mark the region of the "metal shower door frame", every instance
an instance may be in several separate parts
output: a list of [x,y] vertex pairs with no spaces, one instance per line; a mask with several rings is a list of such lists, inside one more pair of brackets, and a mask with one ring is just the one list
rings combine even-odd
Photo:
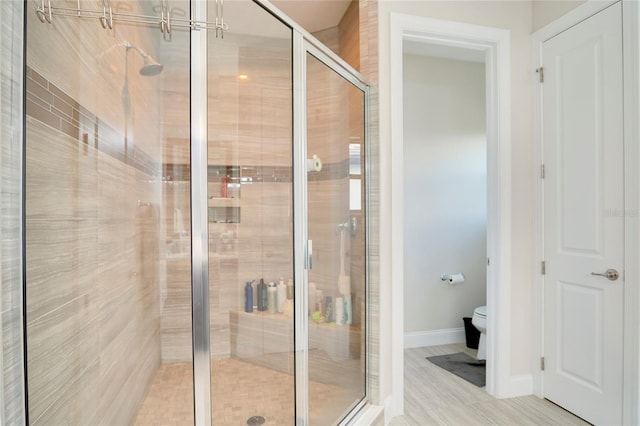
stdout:
[[[308,309],[308,271],[306,267],[308,234],[307,207],[306,138],[307,134],[306,81],[306,54],[310,53],[331,69],[364,93],[364,108],[365,172],[369,170],[368,139],[369,109],[369,86],[363,76],[267,0],[252,0],[257,4],[292,29],[293,59],[293,176],[294,278],[296,283],[294,301],[295,386],[295,424],[304,426],[309,424],[308,316],[304,314]],[[194,420],[196,425],[211,425],[211,391],[209,283],[207,183],[208,154],[207,150],[208,134],[208,72],[207,27],[191,28],[191,84],[190,97],[191,119],[191,180],[192,282],[192,311],[194,399]],[[204,0],[191,0],[191,19],[196,22],[206,22],[208,1]],[[342,422],[347,423],[367,401],[369,384],[365,382],[365,396]],[[365,326],[365,354],[369,354],[369,320],[367,311]],[[365,239],[368,235],[369,209],[365,206]],[[365,276],[369,275],[368,248],[365,240],[366,253]],[[368,200],[368,181],[365,174],[365,200]],[[368,283],[367,279],[365,305],[369,302]],[[365,367],[365,381],[369,371]]]
[[369,312],[367,308],[369,301],[368,281],[369,271],[367,237],[369,220],[367,171],[369,170],[369,107],[370,91],[369,86],[361,75],[335,54],[311,35],[294,27],[293,49],[294,125],[294,228],[295,261],[294,265],[296,283],[302,283],[295,288],[295,339],[296,425],[305,426],[309,425],[309,378],[308,351],[309,323],[308,310],[309,266],[307,259],[311,258],[308,230],[308,194],[306,161],[308,157],[307,146],[307,54],[311,55],[356,88],[363,92],[364,98],[364,145],[365,165],[364,169],[365,201],[365,329],[365,395],[339,424],[346,424],[366,405],[369,394],[368,372],[369,336]]
[[[207,64],[208,60],[207,39],[208,33],[206,29],[191,29],[190,34],[190,59],[191,63],[190,78],[190,113],[191,135],[190,146],[191,174],[190,185],[191,195],[192,293],[192,329],[194,412],[194,425],[211,425],[211,388],[209,280],[208,217],[207,201],[208,139],[207,127],[208,117],[208,75]],[[191,0],[191,16],[193,21],[207,21],[207,1]]]

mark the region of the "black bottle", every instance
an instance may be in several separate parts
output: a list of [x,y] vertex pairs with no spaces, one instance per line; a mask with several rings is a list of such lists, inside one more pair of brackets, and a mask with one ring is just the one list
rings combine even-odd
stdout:
[[267,286],[264,282],[263,278],[261,278],[259,283],[257,286],[257,299],[258,311],[266,311],[268,306],[267,291]]

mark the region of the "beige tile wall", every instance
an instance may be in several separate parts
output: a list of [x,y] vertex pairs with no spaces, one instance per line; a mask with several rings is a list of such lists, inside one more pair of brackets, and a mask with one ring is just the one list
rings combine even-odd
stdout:
[[[71,421],[78,424],[97,423],[111,424],[128,422],[134,414],[148,382],[160,362],[158,293],[156,281],[157,269],[157,213],[153,207],[137,207],[136,201],[151,192],[139,187],[150,180],[149,176],[91,147],[82,155],[78,155],[78,141],[28,116],[27,127],[27,294],[27,331],[30,414],[33,424]],[[122,190],[132,183],[136,183],[129,192]]]
[[344,15],[338,26],[339,30],[340,43],[338,52],[341,57],[355,69],[361,71],[360,62],[360,33],[361,29],[360,10],[360,1],[353,0]]
[[[128,121],[128,141],[157,160],[162,152],[162,146],[158,121],[162,100],[159,96],[160,77],[143,77],[138,72],[144,63],[142,57],[134,49],[128,52],[128,72],[125,73],[125,49],[122,43],[129,42],[156,58],[162,42],[162,50],[166,47],[157,28],[121,23],[116,23],[114,30],[103,30],[97,19],[81,19],[56,16],[53,24],[41,24],[35,16],[35,2],[27,2],[28,40],[28,65],[53,83],[64,93],[113,128],[124,133],[125,120],[123,95],[125,80],[127,76],[132,108]],[[142,11],[150,2],[133,2],[122,0],[110,2],[114,9],[133,13]],[[60,0],[55,5],[74,8],[78,3],[74,0]],[[91,7],[91,3],[84,6]]]
[[[221,196],[221,182],[226,166],[243,166],[242,176],[255,178],[253,182],[241,185],[238,200],[213,200],[210,204],[240,206],[240,223],[209,223],[210,268],[211,348],[214,359],[230,357],[231,343],[229,313],[244,307],[244,282],[264,277],[266,282],[292,278],[292,243],[291,125],[291,41],[229,34],[222,40],[210,39],[209,78],[209,161],[210,167],[209,196]],[[187,319],[191,312],[189,258],[177,255],[168,257],[167,296],[163,303],[161,326],[163,362],[185,361],[191,359],[191,353],[185,345],[191,338],[191,326]],[[175,207],[181,210],[185,222],[189,221],[188,173],[188,138],[178,140],[175,122],[185,116],[179,104],[167,103],[164,107],[164,121],[171,132],[170,148],[165,153],[165,162],[180,165],[172,167],[172,180],[165,188],[165,218],[167,229],[173,229]],[[175,57],[167,57],[164,96],[177,95],[176,82],[184,77],[185,68],[177,63],[185,53],[176,53]],[[238,81],[236,77],[241,72],[251,77],[247,82]],[[169,232],[168,239],[179,240],[177,234]],[[182,253],[188,252],[189,246],[182,243]],[[284,346],[281,351],[291,351],[293,346]]]
[[327,47],[337,54],[355,69],[360,71],[360,35],[361,29],[360,10],[363,6],[361,1],[357,0],[353,0],[346,11],[338,25],[314,32],[313,35]]
[[160,81],[158,77],[144,78],[137,73],[143,61],[135,51],[129,51],[128,85],[132,109],[125,115],[125,48],[119,44],[126,40],[155,55],[161,36],[156,29],[118,24],[113,32],[102,30],[97,21],[58,17],[53,24],[41,24],[30,9],[27,15],[29,38],[27,49],[27,117],[26,154],[27,334],[30,423],[35,424],[126,424],[131,421],[160,362],[160,283],[164,281],[160,260],[164,252],[161,210],[162,203],[160,109]]
[[340,31],[339,26],[335,26],[326,29],[314,32],[313,35],[315,37],[335,53],[340,54]]
[[[264,276],[266,281],[276,281],[280,277],[287,279],[292,276],[291,135],[291,100],[290,49],[287,43],[261,38],[228,34],[223,41],[213,41],[210,65],[210,124],[209,163],[213,165],[238,165],[259,169],[241,173],[260,176],[262,166],[279,167],[283,177],[281,181],[265,174],[263,183],[255,182],[241,186],[239,204],[241,212],[241,224],[210,224],[210,259],[212,356],[222,358],[230,356],[232,349],[230,342],[244,341],[243,336],[230,335],[229,313],[243,308],[245,282]],[[349,102],[346,87],[331,83],[327,73],[319,80],[311,99],[313,141],[309,144],[325,163],[325,170],[319,178],[311,177],[310,188],[311,198],[310,221],[316,225],[318,236],[315,257],[317,274],[314,279],[319,288],[329,295],[337,295],[336,283],[339,270],[339,235],[337,225],[348,220],[348,146],[351,130],[347,123],[337,126],[329,124],[344,122],[344,116],[350,114],[352,125],[362,133],[362,115],[343,110],[350,104],[361,108],[361,104]],[[162,324],[163,361],[186,360],[190,353],[179,349],[191,336],[188,322],[165,321],[164,317],[183,317],[188,310],[189,279],[186,259],[169,260],[180,267],[182,283],[173,282],[165,307]],[[361,228],[348,269],[353,270],[352,285],[359,298],[354,305],[360,323],[364,314],[364,241]],[[231,68],[250,75],[251,81],[244,83],[226,71]],[[165,119],[167,123],[179,115],[175,106],[165,106]],[[218,195],[219,176],[210,176],[210,195]],[[179,196],[181,211],[188,211],[188,198]],[[177,155],[170,160],[186,163],[187,157]],[[344,140],[342,145],[329,144],[329,140]],[[182,190],[175,181],[170,188],[178,192]],[[291,347],[283,343],[281,351],[290,351]],[[173,213],[172,206],[166,214],[169,221]],[[332,194],[337,192],[342,194],[337,200]],[[179,142],[175,141],[175,150],[179,152]],[[230,238],[230,243],[220,243]]]

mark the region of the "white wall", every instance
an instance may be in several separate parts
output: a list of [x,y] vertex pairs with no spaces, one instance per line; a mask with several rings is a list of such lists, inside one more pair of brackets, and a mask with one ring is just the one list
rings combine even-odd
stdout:
[[585,2],[585,0],[533,0],[532,8],[533,16],[533,26],[532,30],[535,31],[550,23]]
[[[458,328],[463,326],[462,316],[471,316],[475,307],[486,304],[486,237],[487,191],[485,96],[485,64],[424,56],[404,55],[404,141],[404,327],[406,333]],[[464,283],[449,286],[439,278],[441,274],[463,272],[467,278]]]
[[533,171],[531,163],[531,97],[530,82],[533,75],[530,60],[530,36],[532,28],[532,5],[530,1],[416,1],[382,0],[379,4],[379,98],[381,178],[380,187],[380,256],[381,260],[380,319],[381,328],[380,358],[382,363],[380,382],[381,400],[385,399],[391,392],[391,364],[387,365],[382,361],[391,360],[391,289],[393,285],[389,261],[391,254],[391,219],[390,215],[392,178],[390,164],[391,152],[390,127],[390,62],[389,58],[390,26],[390,14],[394,12],[481,25],[511,30],[511,97],[512,213],[511,217],[512,231],[511,247],[512,251],[511,314],[511,375],[531,374],[531,275],[533,266],[531,261],[532,231],[532,183]]

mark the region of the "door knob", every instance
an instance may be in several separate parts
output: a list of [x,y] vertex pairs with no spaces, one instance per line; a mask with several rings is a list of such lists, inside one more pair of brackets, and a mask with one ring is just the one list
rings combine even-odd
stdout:
[[609,269],[604,273],[600,273],[592,272],[591,275],[605,277],[612,281],[614,281],[618,279],[619,278],[619,274],[617,270],[613,269]]

